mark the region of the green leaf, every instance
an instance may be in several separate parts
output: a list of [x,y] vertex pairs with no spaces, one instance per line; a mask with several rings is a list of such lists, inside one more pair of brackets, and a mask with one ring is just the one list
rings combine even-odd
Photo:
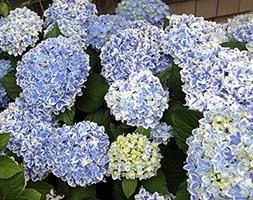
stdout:
[[[0,151],[3,151],[7,145],[9,141],[10,137],[10,133],[1,133],[0,136]],[[0,175],[1,177],[1,173]]]
[[111,142],[116,140],[116,138],[120,135],[130,133],[134,131],[135,127],[131,127],[124,124],[116,125],[112,123],[110,123],[109,126],[109,130],[108,130]]
[[71,187],[65,182],[63,182],[60,178],[58,181],[57,189],[57,193],[62,196],[63,195],[64,195],[64,199],[68,199],[67,200],[71,199]]
[[42,194],[42,199],[45,199],[47,194],[49,194],[51,189],[55,190],[54,189],[53,186],[52,186],[47,183],[43,181],[37,181],[35,182],[29,181],[27,184],[26,188],[29,188],[37,190],[38,192]]
[[122,183],[122,188],[124,193],[127,198],[129,198],[135,191],[138,183],[137,179],[129,179],[123,178]]
[[232,41],[228,41],[230,42],[225,42],[220,45],[223,47],[230,47],[228,48],[233,49],[237,48],[242,51],[243,50],[247,50],[246,46],[246,42]]
[[190,194],[187,189],[187,182],[185,181],[180,184],[182,185],[180,185],[178,190],[176,194],[176,199],[174,200],[189,200],[190,198]]
[[165,175],[166,176],[168,188],[170,192],[175,193],[176,193],[177,190],[180,184],[187,178],[186,173],[186,172],[183,168],[183,167],[185,164],[186,154],[184,153],[177,147],[177,149],[172,150],[167,146],[169,145],[160,145],[161,153],[163,156],[161,163],[162,167],[161,168]]
[[152,193],[158,192],[164,195],[170,194],[167,188],[166,178],[164,174],[161,170],[158,170],[157,176],[155,176],[149,179],[141,181],[145,189]]
[[40,200],[42,195],[37,191],[34,189],[26,189],[16,198],[14,199],[17,200]]
[[105,80],[103,76],[98,74],[90,74],[86,83],[85,84],[86,88],[83,90],[83,94],[81,97],[77,97],[76,106],[80,111],[87,112],[87,113],[96,111],[103,103],[104,101],[104,97],[107,92],[109,87]]
[[121,181],[117,180],[115,182],[114,180],[113,189],[113,200],[127,200],[128,198],[127,199],[124,193],[122,188],[122,184]]
[[163,29],[164,29],[170,25],[170,21],[166,16],[164,19],[163,25]]
[[71,106],[71,110],[66,110],[65,112],[61,113],[57,116],[58,119],[62,121],[68,125],[73,125],[74,123],[75,109],[74,105],[72,108]]
[[169,67],[157,73],[155,76],[158,77],[163,87],[164,89],[166,85],[167,85],[169,76],[169,74],[170,70],[171,72],[171,66],[167,66]]
[[183,102],[181,103],[185,103],[185,94],[182,90],[182,84],[183,84],[181,80],[180,69],[173,61],[169,75],[169,81],[168,79],[169,85],[169,87],[170,97],[174,99]]
[[0,199],[10,200],[14,199],[21,194],[25,187],[25,179],[24,172],[22,171],[15,174],[15,175],[8,179],[0,179]]
[[22,170],[17,163],[8,157],[3,155],[1,156],[0,157],[0,179],[7,179],[13,176],[19,172],[22,171]]
[[87,188],[80,187],[76,187],[72,189],[71,190],[71,200],[82,200],[88,198],[93,198],[97,199],[95,198],[96,196],[96,188],[93,184],[93,186],[85,187]]
[[15,100],[15,98],[19,96],[19,95],[22,91],[22,89],[17,85],[16,80],[16,72],[17,71],[13,70],[11,71],[5,75],[1,80],[0,78],[0,82],[4,87],[9,97]]
[[89,63],[92,69],[91,68],[92,73],[96,73],[100,74],[101,72],[101,60],[99,56],[100,56],[100,52],[97,51],[89,47],[88,48],[86,51],[86,52],[89,56]]
[[104,108],[100,109],[94,112],[89,113],[86,117],[85,120],[93,122],[95,122],[100,126],[105,126],[103,127],[108,128],[110,123],[110,117],[109,110]]
[[166,119],[168,120],[168,124],[172,123],[174,138],[177,144],[183,151],[187,151],[188,147],[186,143],[186,139],[190,136],[192,135],[192,130],[198,127],[200,123],[197,121],[203,117],[202,113],[192,110],[190,110],[186,107],[179,103],[176,103],[169,107],[169,111],[165,112],[163,118],[163,120],[167,122]]
[[150,134],[150,128],[146,129],[143,127],[138,127],[135,131],[135,133],[140,133],[138,134],[146,135],[148,138]]
[[9,13],[10,9],[8,2],[4,0],[1,0],[0,3],[0,15],[4,16],[2,17],[7,17]]
[[49,38],[55,38],[61,35],[62,35],[62,34],[59,28],[57,21],[56,21],[52,29],[49,31],[48,32],[45,36],[44,39],[45,40]]

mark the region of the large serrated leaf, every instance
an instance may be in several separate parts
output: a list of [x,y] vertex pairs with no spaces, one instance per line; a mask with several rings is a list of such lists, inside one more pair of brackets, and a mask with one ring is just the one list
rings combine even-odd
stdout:
[[164,195],[166,195],[170,194],[167,188],[166,176],[165,175],[162,170],[158,170],[157,176],[151,177],[150,179],[144,180],[143,179],[142,183],[145,189],[152,193],[158,192]]
[[77,98],[76,103],[76,108],[81,111],[89,113],[89,112],[93,112],[97,110],[103,103],[104,101],[104,97],[107,92],[109,87],[104,78],[104,77],[98,74],[90,74],[86,83],[85,84],[86,88],[83,90],[83,94],[82,96]]
[[91,67],[91,71],[92,73],[96,73],[100,74],[101,72],[102,67],[101,66],[101,60],[99,56],[100,54],[101,53],[89,47],[86,51],[86,52],[89,56],[90,60],[89,58],[89,63]]
[[142,135],[146,135],[148,138],[150,134],[150,128],[146,129],[143,127],[138,127],[135,131],[135,133],[142,134]]
[[37,181],[35,182],[29,181],[27,184],[26,188],[29,188],[34,189],[40,193],[42,194],[42,199],[45,199],[47,194],[49,194],[51,189],[55,190],[54,189],[53,186],[52,186],[47,183],[43,181]]
[[178,103],[173,103],[171,107],[169,107],[169,110],[164,113],[163,120],[169,124],[171,124],[173,128],[173,132],[174,138],[177,144],[182,150],[186,152],[188,148],[186,141],[187,138],[192,135],[192,130],[198,127],[200,123],[197,121],[203,117],[202,113],[193,110],[189,110],[188,108],[177,102]]
[[161,146],[161,152],[163,156],[161,163],[162,165],[161,169],[162,169],[166,177],[167,181],[168,183],[169,181],[168,187],[169,191],[173,193],[176,193],[177,190],[182,181],[183,181],[187,178],[186,173],[186,172],[183,168],[186,157],[186,154],[184,153],[179,149],[172,150],[167,146]]
[[100,109],[94,112],[90,113],[86,116],[85,120],[95,122],[100,126],[104,126],[106,129],[109,128],[110,121],[110,117],[109,110],[104,108],[103,108],[101,109]]
[[62,34],[59,28],[57,21],[56,21],[52,29],[49,31],[48,32],[45,36],[44,39],[45,40],[49,38],[54,38],[59,36],[62,35]]
[[0,179],[6,179],[10,178],[19,172],[23,171],[22,170],[17,163],[8,157],[3,155],[1,156],[0,157]]
[[72,125],[74,124],[75,108],[76,107],[71,107],[71,110],[66,110],[65,112],[61,113],[57,116],[58,119],[62,121],[68,125]]
[[247,50],[246,46],[246,42],[234,41],[228,41],[230,42],[225,42],[220,45],[223,47],[230,47],[228,48],[233,49],[237,48],[242,51],[243,50]]
[[0,136],[0,151],[3,151],[7,145],[9,141],[10,137],[10,133],[1,133]]
[[124,193],[122,188],[122,184],[120,180],[116,180],[115,182],[114,180],[113,189],[113,200],[127,200],[127,199]]
[[122,181],[122,188],[124,193],[127,198],[129,198],[135,191],[138,183],[137,179],[128,179],[124,178]]
[[93,184],[93,186],[85,187],[87,188],[80,187],[76,187],[71,189],[71,200],[81,200],[89,198],[93,198],[93,200],[96,196],[96,188]]
[[34,189],[26,189],[16,198],[14,199],[17,200],[40,200],[42,195],[40,194],[42,193],[40,193]]
[[176,194],[176,199],[174,200],[189,200],[190,198],[190,194],[187,190],[187,182],[185,181],[183,182],[182,182],[178,189],[177,193]]
[[0,78],[0,83],[4,86],[5,90],[10,98],[15,99],[17,97],[18,97],[22,90],[17,84],[16,81],[16,72],[17,71],[13,70],[11,71],[5,75],[1,80]]
[[20,195],[21,194],[25,187],[25,179],[24,172],[22,171],[15,174],[15,175],[8,179],[0,179],[0,199],[6,200],[10,200],[14,199]]
[[168,66],[169,67],[157,73],[155,76],[159,78],[161,85],[162,83],[162,85],[164,89],[166,85],[167,85],[169,77],[169,73],[171,70],[171,65],[170,67]]

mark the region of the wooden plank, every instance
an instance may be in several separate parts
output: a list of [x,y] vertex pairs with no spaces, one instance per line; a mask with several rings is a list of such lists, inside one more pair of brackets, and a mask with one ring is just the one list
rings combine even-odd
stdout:
[[197,0],[196,15],[200,17],[201,16],[205,18],[209,18],[216,17],[218,2],[218,0]]
[[196,3],[196,1],[195,0],[191,0],[180,2],[174,3],[170,3],[170,1],[168,0],[166,2],[166,0],[163,2],[167,3],[170,8],[171,12],[171,14],[184,14],[182,13],[189,14],[194,14],[195,16],[196,12],[195,14],[196,7],[195,9]]
[[241,0],[240,5],[239,12],[242,12],[253,11],[253,0]]
[[237,14],[239,11],[240,0],[219,0],[218,7],[217,17],[218,16],[223,16],[233,14]]

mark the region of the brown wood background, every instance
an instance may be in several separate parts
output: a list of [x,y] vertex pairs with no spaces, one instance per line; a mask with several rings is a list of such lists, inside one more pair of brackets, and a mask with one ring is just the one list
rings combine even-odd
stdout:
[[[202,16],[207,19],[211,20],[220,21],[225,21],[228,17],[232,17],[234,15],[240,14],[248,12],[253,11],[253,0],[163,0],[170,8],[172,14],[182,14],[184,13],[189,14],[193,14],[196,16]],[[97,6],[99,14],[114,13],[117,5],[120,0],[92,0]],[[31,9],[35,10],[41,14],[42,14],[40,4],[36,3],[31,6]],[[43,6],[45,10],[53,0],[42,0]],[[9,0],[14,5],[19,5],[26,0]]]

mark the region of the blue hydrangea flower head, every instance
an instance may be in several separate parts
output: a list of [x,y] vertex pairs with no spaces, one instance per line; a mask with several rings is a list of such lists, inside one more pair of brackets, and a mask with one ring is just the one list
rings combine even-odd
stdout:
[[109,172],[114,180],[124,177],[128,179],[147,179],[156,175],[157,171],[161,166],[160,164],[161,158],[160,150],[157,143],[151,143],[146,136],[136,133],[128,134],[125,136],[121,135],[117,137],[116,141],[112,143],[108,152],[109,160]]
[[107,154],[109,146],[109,139],[107,135],[104,131],[104,127],[100,126],[93,122],[84,121],[76,124],[72,126],[63,125],[61,128],[57,128],[54,135],[50,139],[50,147],[49,151],[51,160],[49,160],[49,165],[53,165],[53,174],[58,177],[67,182],[71,187],[80,186],[84,187],[93,184],[103,181],[106,174],[108,174],[108,165],[109,159]]
[[147,129],[148,127],[154,128],[159,122],[163,114],[163,111],[168,108],[169,92],[164,90],[158,78],[153,75],[150,70],[142,70],[144,71],[135,72],[131,73],[127,81],[122,81],[124,80],[115,81],[109,88],[108,92],[105,96],[105,98],[107,105],[110,109],[110,111],[114,116],[116,120],[126,121],[127,124],[131,126],[142,126]]
[[201,111],[206,110],[212,110],[218,107],[223,107],[227,105],[235,107],[241,105],[245,107],[252,108],[252,84],[253,72],[252,67],[253,61],[249,59],[246,51],[240,51],[237,49],[220,48],[214,49],[212,54],[207,57],[203,57],[201,60],[195,61],[189,65],[186,63],[181,71],[181,78],[184,83],[183,90],[186,94],[186,101],[188,106],[192,109]]
[[162,144],[162,143],[166,145],[172,136],[173,136],[172,127],[167,125],[165,122],[161,122],[161,123],[155,126],[155,128],[150,130],[150,139],[158,143],[158,144]]
[[11,10],[7,18],[0,18],[0,29],[0,49],[6,52],[11,55],[17,56],[22,54],[28,47],[34,47],[36,42],[39,40],[39,34],[42,30],[43,21],[38,15],[38,14],[25,7],[21,8],[16,8],[15,10]]
[[208,57],[208,55],[212,50],[216,48],[223,42],[228,41],[225,30],[223,29],[222,25],[212,22],[207,21],[202,17],[196,17],[192,15],[173,15],[167,18],[171,21],[169,25],[165,30],[164,43],[164,51],[171,55],[174,59],[175,63],[182,67],[181,63],[191,63],[193,59],[199,60],[204,56]]
[[153,194],[149,192],[142,186],[141,187],[138,194],[137,193],[134,197],[135,200],[174,200],[175,198],[175,196],[171,194],[169,195],[161,195],[157,192],[153,193]]
[[74,36],[78,38],[81,42],[82,46],[85,47],[87,40],[87,32],[88,26],[97,20],[97,10],[95,5],[88,0],[57,0],[45,11],[44,16],[46,17],[45,24],[46,27],[45,34],[54,27],[55,22],[57,22],[61,32],[65,37],[69,37]]
[[[0,79],[4,77],[8,72],[12,70],[11,62],[8,60],[1,59],[0,62]],[[9,99],[3,86],[2,85],[1,83],[0,85],[0,107],[6,107],[7,103]]]
[[241,107],[235,111],[228,107],[226,108],[204,112],[204,118],[200,120],[199,128],[194,129],[191,137],[186,140],[189,147],[187,152],[188,156],[184,168],[187,172],[188,178],[188,190],[191,195],[191,199],[249,199],[253,198],[253,193],[252,189],[253,185],[252,155],[253,147],[252,122],[253,116]]
[[21,93],[21,97],[16,99],[15,102],[9,104],[7,108],[2,112],[0,114],[0,125],[1,133],[10,132],[11,134],[9,142],[7,148],[18,155],[23,157],[24,166],[27,178],[34,181],[41,180],[49,174],[51,170],[49,165],[47,165],[48,153],[47,149],[49,136],[53,133],[53,128],[57,125],[57,121],[52,114],[45,114],[44,111],[36,107],[28,105],[25,100],[23,95]]
[[91,45],[92,45],[92,47],[98,50],[100,50],[103,45],[108,41],[109,41],[110,37],[118,32],[127,28],[139,28],[143,26],[147,26],[148,24],[147,22],[139,20],[137,21],[132,21],[128,20],[124,17],[119,15],[113,15],[108,14],[104,15],[100,15],[97,20],[90,24],[88,28],[88,32],[87,43]]
[[248,42],[253,41],[253,14],[251,13],[247,13],[249,14],[238,15],[231,19],[228,19],[228,21],[225,25],[226,30],[228,35],[231,40],[235,40],[243,42]]
[[[163,41],[164,31],[154,26],[146,24],[139,28],[131,28],[123,30],[112,36],[108,42],[102,47],[100,56],[101,60],[101,65],[103,66],[101,74],[105,77],[110,84],[116,80],[126,80],[131,72],[144,69],[149,69],[155,74],[158,72],[171,66],[170,55],[166,54],[163,49]],[[133,27],[140,25],[140,22],[134,22]]]
[[130,20],[134,21],[135,20],[145,20],[156,26],[161,27],[163,23],[165,17],[170,15],[170,11],[168,6],[160,0],[137,0],[139,1],[131,0],[122,0],[118,5],[116,9],[116,14],[123,16]]
[[17,83],[23,90],[23,92],[29,105],[40,105],[47,109],[51,109],[56,114],[70,108],[74,103],[76,96],[82,94],[81,90],[85,81],[86,81],[89,73],[89,56],[84,51],[77,40],[60,36],[56,38],[49,38],[42,42],[25,54],[23,56],[17,67]]

